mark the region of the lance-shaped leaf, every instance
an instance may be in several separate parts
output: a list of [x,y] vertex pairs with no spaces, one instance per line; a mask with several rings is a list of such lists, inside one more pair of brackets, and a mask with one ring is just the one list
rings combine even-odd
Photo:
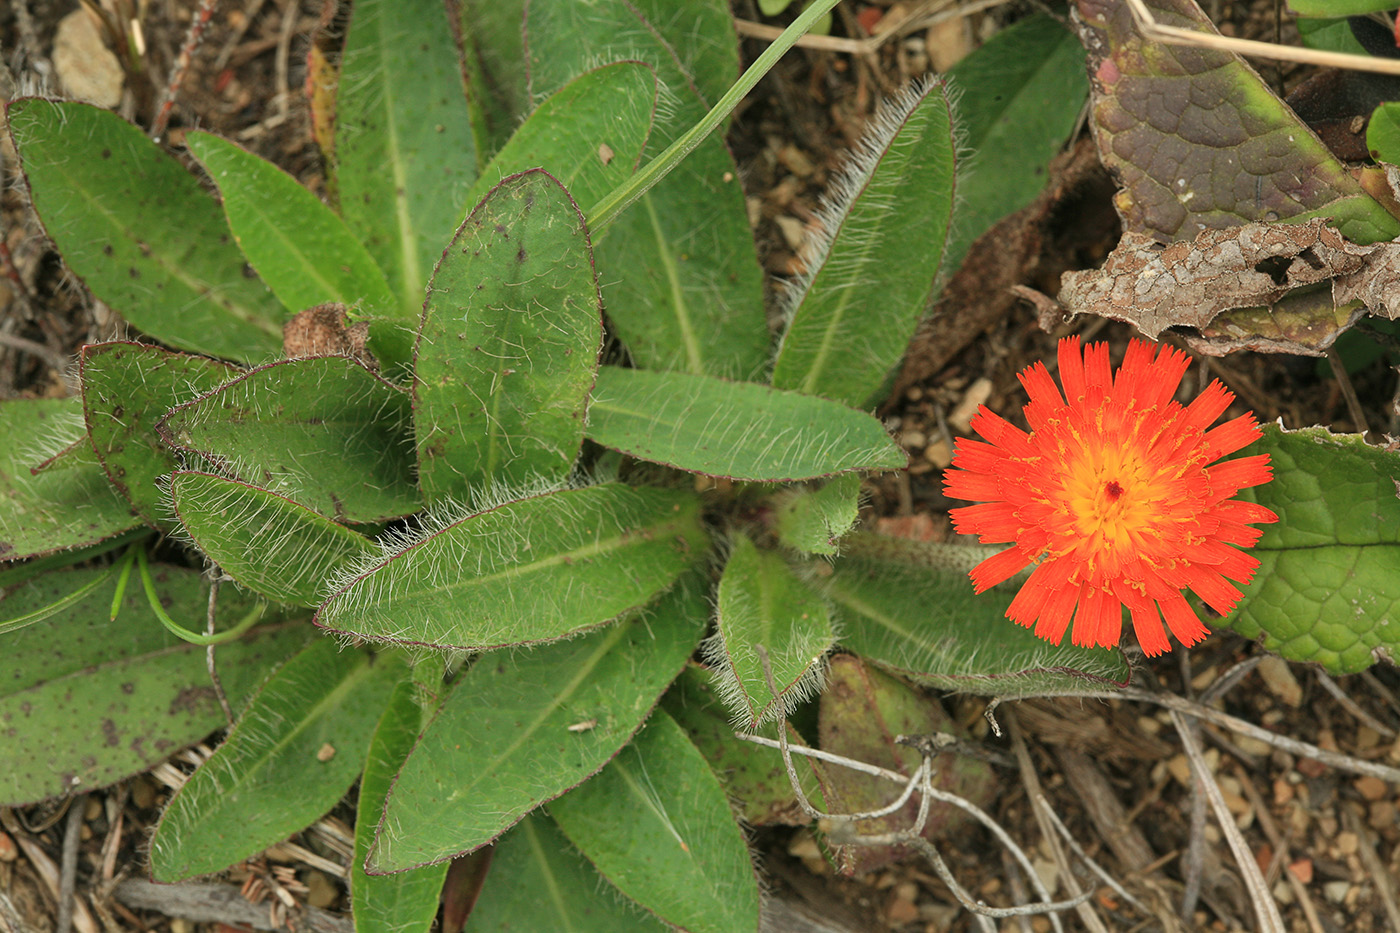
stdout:
[[943,83],[930,80],[907,91],[879,115],[874,132],[860,146],[821,215],[826,238],[809,252],[808,275],[790,290],[790,317],[774,366],[772,384],[861,406],[872,404],[902,356],[927,305],[940,272],[953,205],[956,152],[949,101]]
[[239,374],[236,368],[217,361],[130,342],[114,342],[83,347],[79,358],[84,416],[91,443],[114,488],[127,498],[140,517],[152,526],[167,531],[173,527],[157,479],[179,468],[178,460],[156,433],[155,425],[172,407],[218,386]]
[[845,556],[836,562],[833,574],[822,582],[821,589],[832,604],[841,632],[841,644],[863,657],[926,686],[967,693],[1008,697],[1051,694],[1121,685],[1129,680],[1129,668],[1119,650],[1081,648],[1067,644],[1055,646],[1003,617],[1016,588],[1005,585],[975,596],[966,572],[988,552],[984,548],[950,547],[939,553],[948,558],[944,566],[916,566],[889,559]]
[[446,0],[448,15],[457,47],[479,159],[487,159],[500,148],[530,110],[522,30],[527,0]]
[[[711,671],[691,663],[666,693],[662,705],[687,733],[721,781],[746,825],[807,825],[811,820],[798,804],[779,752],[737,738],[728,710],[716,696]],[[814,806],[825,810],[812,759],[794,755],[794,762],[805,793]],[[786,725],[789,741],[802,745],[808,744],[791,725]]]
[[427,933],[436,915],[448,866],[447,862],[393,875],[368,875],[364,869],[364,862],[373,841],[375,826],[382,812],[392,781],[417,740],[423,717],[423,708],[417,695],[418,685],[405,679],[396,686],[371,738],[357,801],[354,856],[351,866],[352,912],[356,933]]
[[696,90],[705,108],[712,107],[739,78],[740,64],[733,12],[724,0],[694,0],[680,5],[670,0],[636,0],[633,4],[674,52],[682,69]]
[[[609,319],[640,367],[743,378],[754,375],[766,366],[770,342],[763,307],[763,281],[735,163],[720,136],[711,134],[662,181],[612,222],[606,231],[597,231],[596,255]],[[526,41],[532,95],[548,93],[602,61],[639,60],[654,68],[670,106],[662,108],[648,144],[648,157],[654,157],[707,111],[667,42],[626,0],[601,0],[595,3],[532,3],[527,10]],[[579,204],[587,212],[595,205]]]
[[156,427],[167,443],[216,463],[231,477],[266,488],[341,521],[370,522],[410,514],[420,506],[412,478],[412,456],[408,434],[410,395],[375,375],[359,363],[341,356],[279,361],[251,371],[209,393],[172,410]]
[[[706,643],[706,658],[716,674],[715,683],[737,724],[749,726],[777,717],[786,717],[796,705],[820,690],[823,659],[836,640],[826,606],[818,595],[792,572],[779,554],[758,549],[746,535],[735,538],[719,584],[716,633]],[[768,657],[767,671],[761,661],[760,650]]]
[[466,201],[474,206],[505,177],[535,166],[545,169],[565,187],[576,204],[585,208],[601,199],[636,170],[652,125],[658,92],[656,76],[650,67],[639,62],[618,62],[579,75],[542,102],[520,126],[482,172]]
[[534,808],[557,797],[599,771],[631,738],[698,643],[709,613],[698,586],[682,585],[673,590],[650,611],[581,638],[520,652],[507,652],[480,659],[462,677],[414,749],[393,785],[368,866],[371,872],[395,872],[465,854],[492,841]]
[[[960,730],[937,702],[848,654],[833,657],[827,688],[823,691],[819,716],[820,746],[825,750],[911,776],[919,766],[920,753],[895,741],[898,735],[928,736],[940,733],[958,736]],[[833,811],[846,813],[871,811],[887,807],[897,795],[897,786],[883,779],[842,767],[829,767],[822,770],[822,788]],[[970,756],[947,751],[934,759],[934,786],[985,808],[998,792],[989,765]],[[861,874],[878,869],[911,853],[907,847],[851,846],[837,849],[837,863],[844,872]],[[946,802],[932,803],[923,835],[930,840],[953,837],[970,819],[964,811]],[[901,808],[885,816],[855,823],[861,834],[880,834],[911,830],[916,823],[919,806],[917,799],[911,799]]]
[[16,400],[0,402],[0,437],[8,439],[0,448],[0,523],[0,560],[10,561],[93,545],[140,525],[129,504],[112,486],[85,438],[80,399],[66,399]]
[[351,577],[328,598],[314,619],[319,626],[365,639],[479,649],[552,641],[602,624],[631,609],[647,604],[704,554],[705,536],[699,522],[699,500],[681,491],[608,484],[518,500],[444,526],[426,528],[422,537],[388,558]]
[[[1123,189],[1114,201],[1127,229],[1168,241],[1190,239],[1204,229],[1229,227],[1250,221],[1303,220],[1324,215],[1351,240],[1364,243],[1390,239],[1400,232],[1400,222],[1369,197],[1309,128],[1278,99],[1258,75],[1236,54],[1212,49],[1165,45],[1142,37],[1130,6],[1113,0],[1078,0],[1080,39],[1089,50],[1094,132],[1101,158]],[[1144,0],[1148,8],[1161,24],[1214,34],[1214,28],[1193,0]]]
[[958,89],[957,110],[960,147],[972,152],[973,170],[962,173],[957,180],[957,219],[949,231],[944,267],[949,273],[960,266],[971,244],[997,221],[1029,204],[1046,185],[1049,164],[1075,129],[1088,92],[1084,52],[1073,32],[1047,13],[1037,13],[1003,29],[948,71],[951,84]]
[[779,539],[784,545],[806,553],[832,555],[839,552],[838,540],[854,526],[858,516],[861,481],[859,475],[850,474],[834,478],[818,489],[794,489],[777,501],[776,528]]
[[414,420],[420,483],[429,501],[438,501],[496,484],[518,484],[540,478],[562,480],[571,469],[582,442],[588,392],[593,382],[602,335],[601,310],[586,225],[566,190],[546,172],[536,169],[503,180],[463,223],[435,271],[422,320],[416,354]]
[[566,930],[575,933],[665,933],[674,929],[625,899],[614,895],[596,869],[575,849],[551,819],[541,811],[535,811],[506,833],[495,846],[485,886],[470,916],[470,933],[507,933],[535,929]]
[[234,480],[199,472],[177,471],[170,481],[170,496],[176,513],[186,532],[203,553],[241,585],[279,602],[314,608],[323,600],[328,582],[350,563],[371,560],[380,553],[374,543],[361,535],[277,494]]
[[1249,448],[1249,454],[1269,453],[1275,477],[1270,483],[1242,492],[1240,496],[1262,504],[1280,516],[1277,524],[1264,525],[1262,537],[1249,552],[1262,561],[1239,607],[1222,623],[1248,638],[1262,635],[1265,647],[1291,660],[1317,662],[1338,675],[1363,670],[1380,658],[1400,656],[1400,503],[1395,482],[1400,481],[1400,454],[1366,444],[1360,435],[1337,435],[1320,426],[1290,432],[1274,425],[1264,425],[1264,437]]
[[[0,806],[14,806],[99,788],[145,770],[226,723],[208,674],[207,649],[178,640],[153,619],[140,586],[127,587],[117,620],[108,619],[117,580],[111,576],[82,599],[40,623],[4,635],[5,676],[0,681],[0,730],[7,753],[0,774]],[[217,648],[218,673],[225,696],[236,710],[264,678],[269,668],[303,645],[309,632],[304,623],[260,626],[247,636]],[[208,603],[208,585],[197,571],[158,565],[152,568],[157,592],[168,613],[190,628],[202,630]],[[43,608],[103,576],[107,567],[53,572],[22,584],[0,602],[0,616],[9,618]],[[226,588],[219,593],[217,628],[224,631],[250,610],[252,600]]]
[[150,856],[153,881],[172,882],[225,869],[306,827],[336,804],[363,770],[370,736],[395,686],[408,672],[399,657],[344,649],[328,638],[315,639],[267,680],[218,750],[177,793],[164,812],[152,838]]
[[747,845],[722,788],[704,757],[670,716],[658,709],[641,732],[597,777],[550,804],[549,811],[565,834],[609,881],[638,903],[677,928],[696,933],[757,933],[761,898]]
[[255,361],[275,356],[281,349],[282,308],[263,284],[245,274],[244,257],[228,239],[228,227],[218,206],[190,173],[130,124],[108,111],[87,104],[30,98],[16,100],[7,107],[8,120],[35,208],[69,268],[101,299],[142,330],[175,347],[242,361]]
[[593,441],[635,457],[695,473],[753,481],[801,480],[857,470],[902,469],[907,463],[907,454],[890,439],[878,419],[830,400],[751,384],[677,373],[659,373],[608,366],[600,368],[590,408],[587,435]]
[[411,342],[410,330],[416,309],[402,312],[380,268],[346,224],[317,197],[279,167],[229,141],[204,132],[190,132],[186,144],[219,187],[229,226],[245,256],[289,311],[295,312],[329,302],[339,303],[372,317],[370,350],[387,366],[396,367],[407,364]]
[[465,196],[476,177],[478,158],[466,99],[462,93],[457,54],[441,0],[361,0],[354,5],[346,33],[337,100],[335,157],[340,207],[346,223],[383,269],[401,314],[414,321],[421,312],[426,284],[445,244],[471,205]]

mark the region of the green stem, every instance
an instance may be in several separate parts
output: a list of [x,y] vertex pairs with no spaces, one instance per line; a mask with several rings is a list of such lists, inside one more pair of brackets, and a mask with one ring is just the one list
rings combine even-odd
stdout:
[[752,64],[699,122],[669,146],[666,150],[594,205],[586,220],[594,237],[623,210],[662,179],[728,117],[741,100],[792,46],[821,17],[833,9],[839,0],[813,0],[794,21]]
[[118,616],[132,568],[137,552],[143,550],[139,543],[130,547],[115,566],[118,576],[116,587],[110,609],[109,621],[115,621]]
[[239,637],[260,620],[266,605],[262,600],[242,619],[229,630],[213,635],[197,633],[184,628],[170,618],[163,608],[155,591],[154,582],[149,569],[148,559],[144,548],[137,548],[137,562],[143,585],[150,607],[165,628],[182,640],[196,645],[216,645],[226,643]]

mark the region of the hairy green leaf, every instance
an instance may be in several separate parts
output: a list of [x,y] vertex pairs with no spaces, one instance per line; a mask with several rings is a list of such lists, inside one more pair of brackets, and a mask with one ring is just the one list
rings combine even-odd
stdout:
[[[1126,228],[1168,241],[1190,239],[1202,230],[1229,227],[1252,221],[1301,221],[1324,215],[1351,240],[1368,244],[1400,235],[1400,222],[1367,195],[1337,159],[1236,54],[1212,49],[1164,45],[1141,37],[1129,5],[1111,0],[1077,0],[1081,40],[1089,50],[1094,131],[1101,158],[1123,189],[1114,201]],[[1192,0],[1144,0],[1161,24],[1213,33],[1213,27]]]
[[[737,739],[728,709],[717,698],[712,672],[692,663],[685,670],[665,696],[663,706],[687,733],[721,781],[747,825],[805,825],[811,821],[798,805],[779,751]],[[810,759],[793,756],[806,796],[820,809],[823,800]],[[795,744],[807,744],[790,725],[786,725],[789,740]]]
[[465,854],[490,842],[532,810],[597,773],[634,734],[696,646],[707,621],[708,609],[698,586],[681,585],[649,611],[580,638],[523,651],[495,653],[480,659],[462,676],[413,751],[393,786],[370,858],[370,871],[395,872]]
[[1250,552],[1262,562],[1239,607],[1221,623],[1249,638],[1262,635],[1265,647],[1291,660],[1316,662],[1335,673],[1353,673],[1367,668],[1379,658],[1400,656],[1400,503],[1396,485],[1400,480],[1400,454],[1368,445],[1360,435],[1334,435],[1321,426],[1292,431],[1265,424],[1263,438],[1248,449],[1251,454],[1269,453],[1275,477],[1270,483],[1242,492],[1241,497],[1263,504],[1279,515],[1279,523],[1263,526],[1263,536]]
[[373,840],[374,832],[394,778],[417,740],[423,717],[423,707],[417,695],[418,686],[405,679],[396,686],[370,740],[365,767],[358,794],[355,828],[355,844],[350,883],[355,933],[427,933],[435,918],[448,866],[447,862],[393,875],[368,875],[363,868]]
[[468,196],[468,204],[475,205],[507,176],[534,167],[542,167],[561,183],[577,206],[586,208],[597,202],[636,170],[652,125],[657,101],[657,81],[650,67],[638,62],[618,62],[581,74],[542,102],[487,165]]
[[678,491],[609,484],[524,498],[445,525],[430,525],[420,539],[404,541],[402,550],[351,577],[327,599],[314,620],[326,629],[375,640],[481,649],[556,640],[602,624],[628,610],[647,604],[703,555],[706,541],[699,520],[699,501],[692,495]]
[[972,170],[961,173],[957,181],[957,215],[949,232],[944,267],[948,272],[959,268],[971,244],[999,220],[1029,204],[1045,186],[1050,162],[1076,127],[1088,93],[1084,52],[1073,32],[1046,13],[1036,13],[1003,29],[948,71],[951,85],[957,89],[956,111],[960,145],[971,151]]
[[207,394],[172,410],[156,427],[167,443],[218,464],[229,476],[288,497],[338,521],[369,522],[406,515],[418,510],[420,501],[412,479],[413,464],[409,436],[410,396],[354,361],[340,356],[281,361],[253,370]]
[[448,13],[461,60],[465,87],[480,163],[499,150],[530,110],[522,29],[525,16],[526,0],[447,0]]
[[836,612],[843,646],[876,663],[926,686],[972,694],[1007,697],[1051,694],[1121,685],[1129,680],[1129,669],[1121,651],[1051,644],[1003,617],[1016,588],[1009,584],[975,596],[966,571],[996,549],[951,546],[940,553],[945,565],[918,566],[897,560],[850,556],[837,559],[833,574],[820,585]]
[[[735,164],[720,135],[708,136],[660,183],[616,219],[605,231],[595,231],[595,251],[608,317],[639,367],[743,378],[758,374],[767,364],[769,338],[763,306],[763,282]],[[706,112],[670,45],[626,0],[599,0],[593,3],[532,3],[527,10],[526,37],[531,93],[537,96],[555,89],[601,62],[636,59],[654,68],[669,106],[662,108],[648,143],[648,155],[653,158]]]
[[701,101],[706,108],[713,106],[738,79],[741,71],[733,13],[725,0],[692,0],[679,4],[671,0],[634,0],[633,4],[674,52],[683,71],[698,92]]
[[839,551],[838,540],[854,526],[858,516],[861,480],[858,474],[847,474],[832,479],[817,489],[794,489],[777,501],[776,530],[780,541],[788,547],[811,554],[834,555]]
[[533,812],[505,834],[495,846],[486,885],[472,911],[467,928],[470,933],[518,933],[525,930],[545,929],[584,933],[666,933],[674,928],[640,910],[627,899],[616,896],[585,857],[576,851],[554,822],[541,811]]
[[608,366],[600,368],[589,412],[587,435],[593,441],[635,457],[695,473],[756,481],[800,480],[857,470],[899,469],[907,464],[907,454],[890,439],[878,419],[830,400],[753,384],[729,382],[711,377],[674,373],[659,373]]
[[[788,715],[796,705],[820,690],[823,659],[836,640],[825,603],[808,585],[796,577],[779,554],[758,549],[747,536],[736,536],[718,587],[716,634],[706,644],[706,658],[716,673],[716,684],[737,723],[747,726]],[[765,652],[770,666],[766,671],[758,651]],[[769,685],[769,674],[776,693]]]
[[953,207],[956,152],[949,101],[942,82],[928,81],[908,92],[884,110],[835,189],[837,193],[824,212],[823,223],[828,240],[812,251],[810,274],[792,288],[792,311],[775,360],[772,385],[864,407],[876,402],[891,370],[900,362],[943,268],[944,249]]
[[[726,796],[708,763],[675,721],[662,710],[656,711],[638,736],[593,779],[550,804],[549,811],[564,832],[603,875],[628,896],[676,927],[697,933],[757,933],[761,903],[758,885],[744,836],[733,818]],[[629,815],[619,820],[619,810]]]
[[219,187],[229,226],[246,257],[289,311],[294,312],[336,301],[365,316],[372,316],[370,349],[388,367],[399,367],[408,363],[412,315],[400,316],[396,299],[374,259],[341,219],[315,195],[280,168],[228,141],[204,132],[190,132],[186,144]]
[[567,476],[582,444],[586,406],[602,340],[601,308],[584,219],[560,183],[543,170],[532,170],[503,180],[463,223],[434,273],[416,350],[414,423],[420,484],[429,502],[465,496],[496,484],[514,485],[538,479],[560,480]]
[[395,686],[408,672],[396,655],[371,656],[362,651],[345,650],[330,639],[316,639],[269,678],[215,754],[189,778],[164,811],[149,845],[152,875],[156,882],[172,882],[225,869],[306,827],[336,804],[363,769],[370,736]]
[[241,585],[279,602],[308,607],[318,606],[324,597],[328,581],[351,562],[371,559],[380,552],[373,542],[357,533],[275,493],[234,480],[200,472],[184,471],[174,473],[169,488],[175,512],[184,528],[202,552]]
[[35,208],[69,268],[100,298],[138,328],[178,348],[246,362],[266,359],[280,353],[283,311],[264,284],[245,273],[244,257],[228,239],[228,226],[218,206],[189,172],[131,125],[111,112],[83,103],[21,98],[8,105],[8,120]]
[[[42,622],[4,636],[5,677],[0,680],[0,738],[6,748],[24,752],[5,756],[8,764],[0,770],[0,806],[14,806],[96,789],[141,772],[223,725],[225,718],[209,678],[205,648],[180,641],[151,618],[144,592],[128,586],[116,621],[108,619],[117,581],[111,576],[82,599]],[[301,624],[261,626],[243,638],[217,648],[219,681],[230,704],[237,710],[273,665],[305,643],[308,628]],[[158,565],[152,568],[157,590],[168,613],[192,628],[204,630],[209,588],[198,571]],[[102,577],[107,567],[57,571],[24,583],[0,601],[0,615],[8,617],[40,609]],[[217,610],[219,628],[226,628],[249,610],[251,601],[227,587],[220,592]]]
[[420,314],[430,273],[472,202],[465,197],[477,175],[476,143],[458,71],[458,59],[441,0],[358,0],[351,12],[340,73],[335,134],[336,175],[341,211],[347,224],[383,270],[397,302],[398,316],[413,322]]
[[13,400],[0,402],[0,436],[8,440],[0,451],[0,552],[0,561],[10,561],[93,545],[141,525],[128,503],[112,486],[85,436],[80,398],[63,399]]
[[178,460],[155,432],[155,424],[170,409],[237,376],[237,368],[212,360],[128,342],[112,342],[82,347],[80,355],[80,378],[85,422],[91,442],[113,486],[123,495],[145,522],[168,533],[173,527],[158,479],[179,468]]

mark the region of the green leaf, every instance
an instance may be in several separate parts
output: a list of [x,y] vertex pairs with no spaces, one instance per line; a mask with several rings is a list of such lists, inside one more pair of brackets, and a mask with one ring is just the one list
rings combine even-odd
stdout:
[[257,361],[279,354],[283,311],[262,283],[245,275],[244,257],[228,239],[228,227],[218,205],[177,161],[147,139],[142,131],[104,109],[80,103],[21,97],[8,106],[8,120],[34,206],[69,268],[101,299],[142,330],[178,348],[243,361]]
[[148,525],[169,532],[173,527],[162,491],[156,481],[179,467],[179,461],[157,436],[155,424],[170,408],[236,377],[238,369],[211,359],[182,354],[156,347],[121,341],[84,346],[80,354],[80,375],[85,423],[95,451],[111,482]]
[[1129,668],[1120,651],[1051,644],[1003,617],[1016,588],[1007,584],[975,597],[966,571],[991,552],[984,548],[950,546],[937,553],[946,558],[944,566],[920,566],[862,556],[840,558],[821,589],[833,605],[841,633],[841,645],[868,659],[925,686],[979,695],[1013,697],[1053,694],[1122,685],[1129,680]]
[[[798,805],[780,756],[775,750],[737,739],[729,712],[715,694],[713,675],[706,669],[691,663],[663,698],[663,707],[685,730],[724,785],[728,797],[735,802],[739,814],[746,825],[806,825],[811,821]],[[822,806],[822,797],[810,759],[793,756],[807,798],[818,807]],[[797,744],[807,744],[791,726],[787,725],[789,740]]]
[[[178,640],[152,619],[141,588],[128,586],[117,621],[108,620],[117,580],[110,576],[85,597],[42,622],[4,635],[5,676],[0,683],[0,732],[5,748],[19,750],[0,771],[0,806],[14,806],[96,789],[141,772],[222,726],[226,720],[209,679],[206,649]],[[269,667],[305,643],[307,626],[300,624],[264,626],[216,650],[218,677],[228,699],[236,710],[264,678]],[[103,577],[108,567],[57,571],[22,584],[0,602],[0,613],[7,617],[37,611]],[[209,588],[197,571],[158,565],[153,568],[158,593],[170,614],[203,631]],[[251,601],[226,587],[220,591],[217,613],[221,629],[246,613]]]
[[[736,536],[719,584],[716,633],[706,644],[706,657],[716,674],[716,685],[738,724],[750,727],[771,718],[785,718],[796,705],[820,691],[823,660],[836,639],[825,603],[802,581],[795,577],[780,554],[759,550],[745,535]],[[758,650],[766,652],[777,694],[772,693]]]
[[337,98],[336,143],[336,176],[344,221],[382,268],[397,302],[400,317],[415,321],[421,312],[427,283],[444,247],[472,203],[465,196],[476,177],[476,145],[452,37],[441,0],[358,0],[352,10],[346,37]]
[[128,503],[111,485],[84,434],[80,399],[14,400],[0,402],[0,436],[8,440],[0,449],[0,550],[0,560],[9,561],[90,546],[139,526]]
[[539,479],[561,480],[568,475],[581,447],[588,393],[594,378],[602,337],[601,309],[585,223],[566,191],[546,171],[534,170],[505,179],[465,220],[434,273],[417,344],[414,417],[420,483],[429,502],[464,496],[494,484],[515,485]]
[[[1115,198],[1125,229],[1151,235],[1162,241],[1190,240],[1202,230],[1232,227],[1248,222],[1280,220],[1295,223],[1324,215],[1350,240],[1368,244],[1400,235],[1400,221],[1373,200],[1304,123],[1276,97],[1259,75],[1233,52],[1172,46],[1142,38],[1128,4],[1102,4],[1079,0],[1081,42],[1089,49],[1088,72],[1094,76],[1092,112],[1101,159],[1124,190]],[[1182,5],[1165,0],[1144,0],[1146,7],[1164,24],[1214,33],[1213,27],[1196,4]]]
[[640,62],[619,62],[581,74],[543,101],[494,157],[470,191],[467,204],[475,205],[506,177],[533,167],[541,167],[560,182],[578,207],[587,207],[599,201],[637,169],[652,125],[658,92],[654,71]]
[[[921,760],[917,750],[896,743],[897,735],[931,736],[940,733],[965,738],[937,701],[864,664],[858,657],[840,654],[832,659],[827,689],[823,690],[819,716],[820,748],[912,777]],[[897,785],[872,775],[841,767],[829,767],[822,771],[824,794],[834,813],[870,812],[888,806],[897,794]],[[988,807],[998,793],[997,781],[986,763],[951,750],[935,757],[933,785],[939,790],[953,793],[979,806]],[[907,847],[851,847],[838,850],[837,865],[843,873],[866,874],[912,853]],[[948,803],[932,803],[923,835],[932,841],[957,837],[971,817],[964,811]],[[912,798],[901,808],[886,816],[856,822],[855,827],[861,834],[880,834],[912,830],[917,818],[919,801]]]
[[[732,377],[754,376],[766,367],[770,343],[763,303],[763,281],[735,163],[720,135],[710,135],[661,182],[599,234],[594,246],[607,315],[639,367]],[[703,116],[707,109],[693,89],[673,50],[651,24],[626,0],[599,0],[593,3],[536,3],[529,6],[525,29],[532,95],[554,90],[602,61],[639,60],[654,68],[670,106],[662,108],[647,147],[652,158]]]
[[407,437],[410,414],[410,396],[352,360],[340,356],[281,361],[255,369],[209,393],[174,409],[156,426],[163,439],[171,445],[219,464],[230,476],[283,495],[341,522],[370,522],[411,514],[421,504],[412,480],[413,463]]
[[1301,43],[1308,48],[1360,55],[1368,54],[1365,49],[1355,37],[1346,18],[1313,18],[1301,17],[1295,21]]
[[466,928],[469,933],[518,933],[525,930],[549,929],[579,933],[666,933],[672,928],[620,896],[609,896],[605,881],[542,811],[535,811],[506,833],[495,846],[486,885],[473,909]]
[[91,546],[61,552],[47,556],[20,561],[0,563],[0,591],[37,577],[52,570],[65,568],[89,561],[93,558],[141,541],[153,534],[150,529],[138,525],[129,531]]
[[1287,6],[1291,12],[1299,16],[1312,17],[1342,17],[1392,11],[1396,8],[1393,0],[1288,0]]
[[462,676],[399,773],[377,832],[377,844],[370,856],[370,871],[394,872],[466,854],[490,842],[528,813],[595,774],[634,734],[696,646],[708,619],[708,608],[698,586],[679,585],[650,610],[610,627],[572,640],[522,651],[491,654],[479,660]]
[[1262,563],[1237,610],[1220,623],[1249,638],[1263,636],[1264,646],[1291,660],[1317,662],[1338,675],[1363,670],[1382,657],[1400,657],[1400,504],[1396,484],[1400,479],[1400,454],[1366,444],[1360,435],[1337,435],[1320,426],[1291,431],[1265,424],[1263,438],[1247,450],[1250,454],[1269,453],[1275,478],[1268,484],[1240,493],[1277,513],[1280,522],[1263,526],[1263,535],[1251,551]]
[[359,534],[281,496],[248,484],[205,473],[185,471],[175,473],[169,486],[175,512],[196,546],[239,584],[278,602],[314,608],[322,602],[328,581],[351,562],[371,560],[380,553],[378,547]]
[[635,457],[694,473],[755,481],[793,481],[858,470],[902,469],[907,463],[907,454],[889,438],[879,420],[834,401],[756,385],[678,373],[659,373],[608,366],[600,368],[589,412],[588,439]]
[[317,626],[367,639],[479,649],[556,640],[599,625],[646,603],[669,586],[705,553],[705,536],[699,522],[699,502],[693,495],[678,491],[608,484],[518,500],[443,526],[435,524],[393,556],[368,568],[333,592],[316,615]]
[[680,726],[662,710],[656,711],[640,734],[609,763],[598,776],[550,804],[548,809],[562,830],[604,876],[620,890],[670,924],[694,933],[757,933],[761,899],[748,847],[717,778]]
[[1400,103],[1381,103],[1374,111],[1368,123],[1366,136],[1368,150],[1374,160],[1394,164],[1400,164]]
[[818,489],[794,489],[776,501],[776,530],[780,541],[788,547],[811,554],[834,555],[839,551],[838,540],[854,526],[858,516],[861,479],[856,473],[833,478]]
[[465,87],[480,161],[484,161],[500,148],[530,110],[523,39],[526,0],[447,0],[447,9],[462,62]]
[[395,655],[371,656],[362,651],[344,650],[331,639],[316,639],[269,678],[215,754],[190,777],[163,813],[150,843],[151,875],[156,882],[173,882],[222,870],[306,827],[336,804],[363,770],[370,736],[396,685],[408,671]]
[[358,794],[355,827],[355,846],[350,879],[352,910],[356,933],[427,933],[435,918],[448,866],[446,862],[394,875],[368,875],[364,869],[365,859],[372,844],[375,826],[382,812],[394,778],[417,740],[423,716],[423,710],[413,681],[403,680],[396,686],[370,740],[365,767]]
[[683,71],[693,84],[705,108],[712,107],[739,78],[741,68],[733,13],[725,0],[693,0],[680,4],[670,0],[634,0],[633,4],[675,54]]
[[867,139],[836,188],[840,200],[827,206],[823,220],[830,241],[813,251],[811,274],[792,288],[792,310],[774,365],[772,385],[862,406],[875,403],[892,369],[898,365],[924,311],[943,266],[944,247],[954,202],[956,150],[949,102],[941,82],[931,81],[904,95],[881,116],[876,132]]
[[365,316],[388,315],[372,321],[370,349],[389,369],[408,363],[412,315],[404,316],[382,272],[363,245],[340,218],[317,197],[279,167],[229,141],[198,130],[187,135],[187,146],[219,187],[228,224],[244,254],[288,310],[296,312],[325,303],[341,303]]
[[960,145],[972,151],[972,169],[958,177],[956,222],[949,231],[944,266],[949,272],[958,269],[973,241],[1001,219],[1032,202],[1050,177],[1049,165],[1076,127],[1088,93],[1084,51],[1073,32],[1046,13],[1037,13],[1002,30],[948,71],[950,82],[958,91],[956,110]]

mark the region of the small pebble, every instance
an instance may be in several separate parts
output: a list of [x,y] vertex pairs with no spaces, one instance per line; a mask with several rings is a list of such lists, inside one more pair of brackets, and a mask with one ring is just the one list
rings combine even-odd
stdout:
[[1334,903],[1341,904],[1345,899],[1351,888],[1351,882],[1344,880],[1338,880],[1324,883],[1322,887],[1325,898]]
[[194,929],[194,925],[190,920],[180,917],[171,918],[169,925],[171,933],[193,933]]
[[948,416],[946,421],[961,433],[968,433],[970,429],[970,422],[980,406],[986,402],[990,396],[993,389],[993,384],[990,379],[983,377],[978,379],[971,384],[954,410]]
[[923,454],[924,459],[940,469],[945,469],[952,464],[952,452],[945,440],[940,439],[925,447]]
[[911,450],[923,448],[928,442],[927,436],[924,432],[917,429],[912,429],[903,433],[900,438],[901,444],[906,448]]
[[306,900],[310,906],[323,909],[330,908],[339,897],[340,892],[338,887],[322,872],[315,870],[308,870],[305,874],[304,880],[307,890]]
[[1374,776],[1367,775],[1356,780],[1353,785],[1359,794],[1367,801],[1374,802],[1385,798],[1389,792],[1389,787],[1385,782]]

